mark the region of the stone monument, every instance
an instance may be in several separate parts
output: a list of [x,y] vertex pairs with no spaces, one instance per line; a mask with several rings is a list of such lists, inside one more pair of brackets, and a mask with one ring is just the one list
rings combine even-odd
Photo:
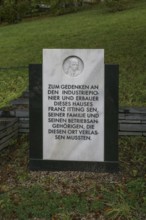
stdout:
[[[43,49],[43,60],[42,71],[40,65],[30,65],[30,145],[30,169],[61,170],[84,170],[93,171],[118,170],[118,152],[117,148],[118,124],[117,116],[118,108],[118,67],[113,65],[109,66],[104,65],[104,49]],[[34,153],[37,148],[38,150]]]
[[62,160],[85,161],[104,161],[104,50],[91,50],[93,49],[83,50],[64,50],[54,49],[52,50],[44,50],[43,53],[43,124],[43,158],[53,160]]

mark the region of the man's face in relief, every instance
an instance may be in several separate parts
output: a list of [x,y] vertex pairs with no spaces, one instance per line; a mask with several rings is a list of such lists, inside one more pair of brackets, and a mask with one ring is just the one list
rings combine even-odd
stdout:
[[70,60],[70,66],[73,71],[77,71],[79,67],[79,63],[77,59],[73,58]]

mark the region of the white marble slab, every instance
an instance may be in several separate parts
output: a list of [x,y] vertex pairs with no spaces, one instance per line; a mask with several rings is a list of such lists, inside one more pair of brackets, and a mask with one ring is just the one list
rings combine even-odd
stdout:
[[43,159],[50,160],[81,161],[104,161],[104,50],[100,49],[44,49],[43,52]]

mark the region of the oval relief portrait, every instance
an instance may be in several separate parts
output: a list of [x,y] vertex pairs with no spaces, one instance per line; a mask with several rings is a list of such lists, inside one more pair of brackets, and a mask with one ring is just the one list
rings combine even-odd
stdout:
[[83,70],[84,66],[83,62],[79,57],[75,56],[72,56],[68,57],[64,60],[63,65],[63,69],[66,75],[73,77],[75,77],[81,74]]

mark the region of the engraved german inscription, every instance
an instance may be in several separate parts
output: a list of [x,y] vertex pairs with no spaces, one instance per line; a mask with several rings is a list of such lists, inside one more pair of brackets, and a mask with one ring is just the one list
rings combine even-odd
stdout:
[[[63,139],[63,140],[67,139],[74,140],[92,140],[92,136],[97,135],[98,135],[98,131],[95,127],[95,124],[98,124],[99,113],[97,107],[88,107],[88,105],[90,106],[94,106],[94,102],[98,102],[99,90],[99,85],[90,85],[82,86],[84,85],[79,85],[76,87],[72,85],[68,85],[60,86],[53,84],[49,84],[48,87],[48,92],[50,99],[56,94],[60,96],[60,102],[56,102],[56,101],[53,102],[53,106],[49,106],[48,109],[48,117],[49,127],[48,131],[49,135],[50,133],[54,134],[54,138],[59,140]],[[80,98],[80,102],[75,102],[73,101],[78,99],[78,94],[81,94]],[[91,102],[89,104],[84,101],[83,96],[86,101],[87,99]],[[64,102],[64,100],[69,100],[69,102]],[[55,135],[57,134],[66,134],[64,135]],[[69,96],[72,94],[74,96]],[[74,106],[75,104],[79,106]],[[52,96],[49,95],[52,94]]]
[[48,160],[83,161],[104,161],[104,51],[100,49],[45,49],[43,51],[43,159]]

